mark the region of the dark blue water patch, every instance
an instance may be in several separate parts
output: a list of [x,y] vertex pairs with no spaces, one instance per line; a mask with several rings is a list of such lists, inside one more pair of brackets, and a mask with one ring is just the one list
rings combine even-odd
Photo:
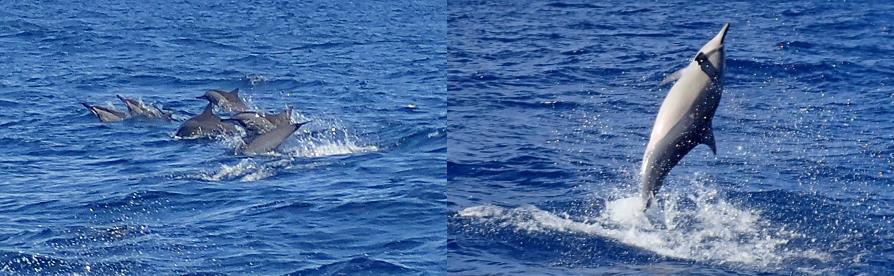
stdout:
[[385,261],[372,259],[364,257],[359,257],[340,262],[323,265],[316,268],[297,271],[287,274],[296,276],[305,275],[344,275],[348,274],[357,275],[418,275],[422,272],[410,269],[403,266]]

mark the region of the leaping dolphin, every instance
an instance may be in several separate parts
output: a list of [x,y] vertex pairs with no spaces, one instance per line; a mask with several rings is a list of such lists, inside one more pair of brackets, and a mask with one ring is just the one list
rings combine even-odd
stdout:
[[125,113],[111,108],[94,105],[92,105],[85,103],[80,103],[89,110],[102,122],[115,122],[122,121],[128,117]]
[[116,95],[125,105],[128,109],[132,117],[137,118],[156,119],[160,119],[164,121],[172,121],[172,113],[163,111],[153,106],[145,104],[141,101],[126,98],[120,95]]
[[182,138],[198,138],[216,136],[239,133],[238,132],[234,125],[228,122],[222,121],[221,118],[213,113],[213,106],[210,102],[201,114],[198,115],[189,119],[183,123],[176,133],[176,136]]
[[729,27],[727,22],[715,37],[703,46],[688,66],[672,74],[661,83],[666,83],[677,80],[664,100],[657,115],[644,155],[640,172],[644,210],[648,208],[660,188],[665,177],[676,164],[698,144],[706,144],[716,154],[715,138],[712,129],[712,120],[719,103],[723,89],[724,53],[724,39]]
[[312,121],[300,122],[302,123],[281,125],[263,134],[254,137],[246,141],[245,145],[241,148],[241,152],[245,154],[260,154],[272,151],[278,147],[293,133],[298,130],[302,126]]
[[216,89],[209,90],[202,96],[196,97],[199,99],[205,99],[207,100],[222,110],[228,112],[241,112],[249,110],[249,108],[239,95],[239,89],[237,88],[229,92]]

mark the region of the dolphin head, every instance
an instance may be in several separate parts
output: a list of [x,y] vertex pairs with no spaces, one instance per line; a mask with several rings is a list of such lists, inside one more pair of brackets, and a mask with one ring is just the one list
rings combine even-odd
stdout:
[[138,112],[143,111],[141,106],[140,103],[135,100],[131,99],[125,97],[120,95],[116,95],[116,97],[120,99],[125,106],[132,112]]
[[723,71],[724,65],[725,54],[724,47],[724,43],[725,37],[729,29],[730,23],[725,23],[718,34],[708,42],[700,49],[700,53],[704,55],[713,66]]

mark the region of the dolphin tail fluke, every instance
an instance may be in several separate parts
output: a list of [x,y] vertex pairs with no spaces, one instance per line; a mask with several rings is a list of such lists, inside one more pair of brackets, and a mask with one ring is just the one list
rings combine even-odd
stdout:
[[654,194],[651,192],[645,192],[645,194],[643,194],[643,203],[642,212],[646,212],[651,205],[654,200]]

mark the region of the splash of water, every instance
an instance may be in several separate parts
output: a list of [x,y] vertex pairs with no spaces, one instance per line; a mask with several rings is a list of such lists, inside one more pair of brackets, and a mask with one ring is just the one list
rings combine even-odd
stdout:
[[530,205],[511,209],[490,205],[467,207],[457,214],[465,218],[531,233],[544,232],[560,232],[600,236],[669,257],[729,265],[742,265],[760,268],[773,268],[786,262],[799,259],[828,260],[830,255],[813,249],[791,248],[786,244],[803,236],[783,226],[775,225],[761,218],[760,212],[737,206],[718,197],[716,190],[700,187],[697,191],[685,194],[670,194],[665,205],[645,213],[641,212],[642,202],[638,196],[627,193],[605,203],[595,216],[573,218],[564,214],[555,214]]

